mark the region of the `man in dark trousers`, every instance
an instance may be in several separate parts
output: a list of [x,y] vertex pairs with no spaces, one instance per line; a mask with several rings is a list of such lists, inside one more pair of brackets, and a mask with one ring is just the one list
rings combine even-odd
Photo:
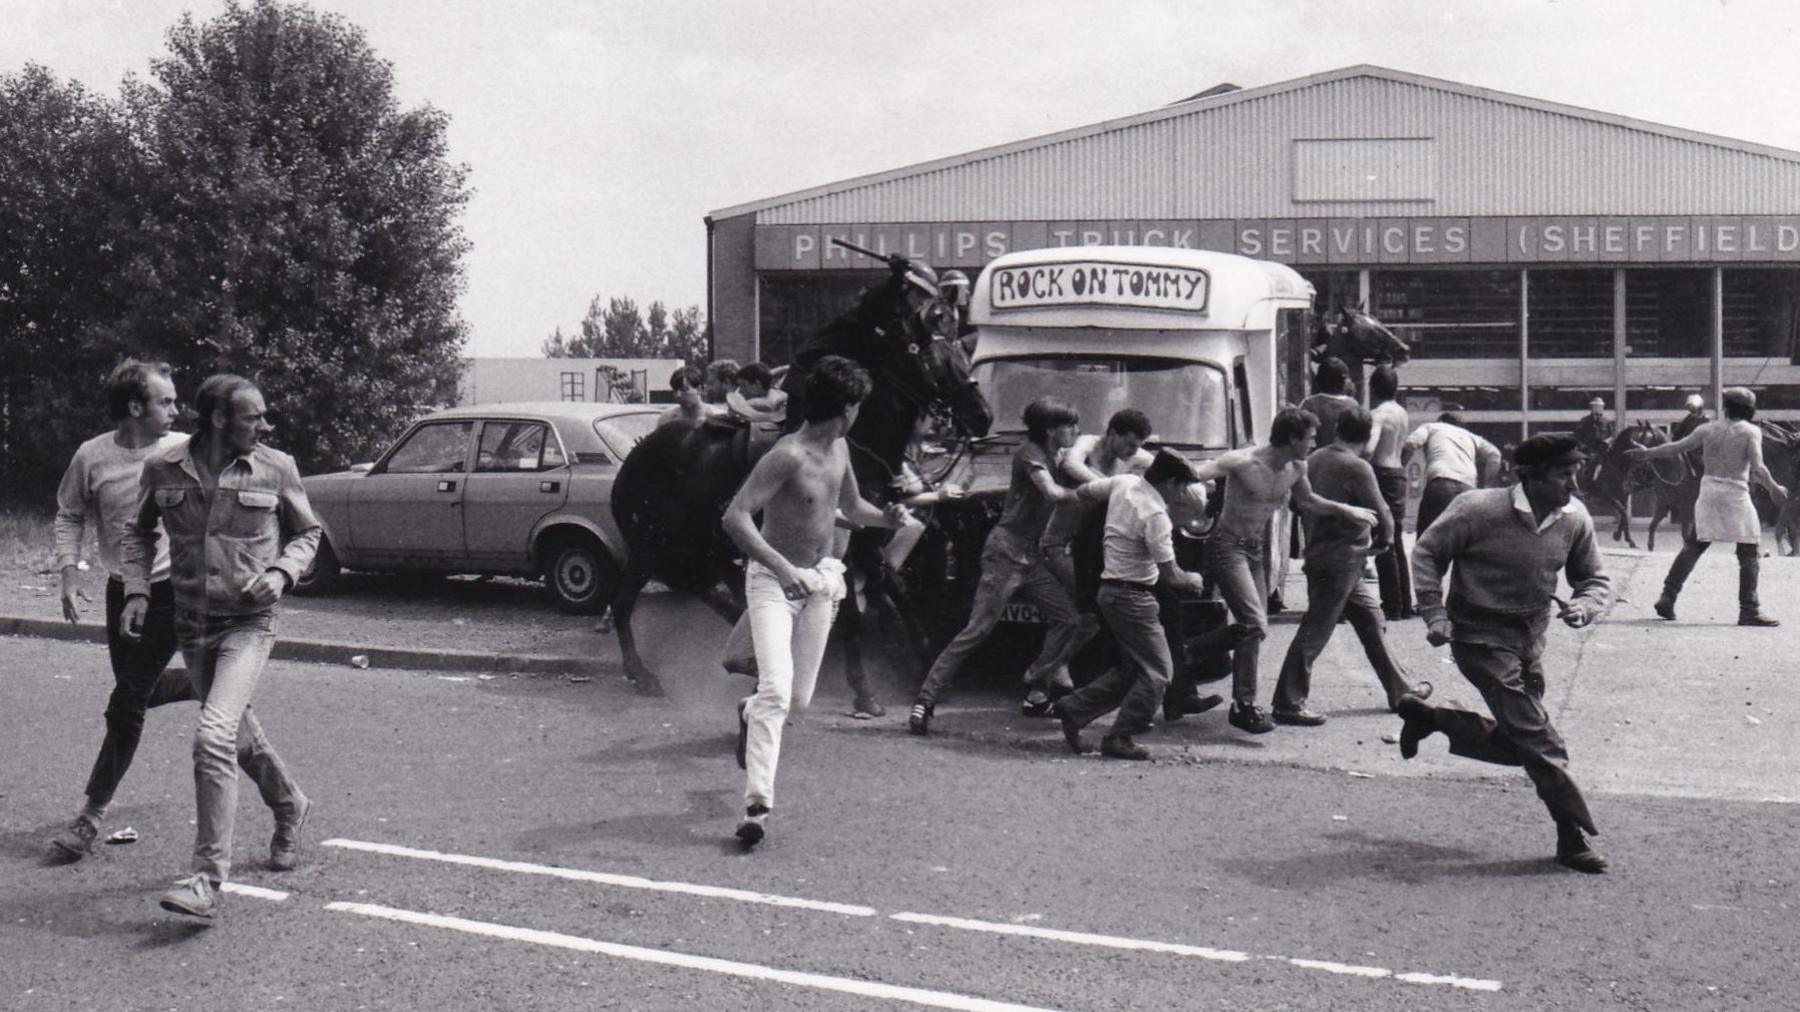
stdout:
[[[1583,455],[1574,437],[1548,434],[1526,438],[1514,453],[1520,481],[1515,487],[1472,491],[1458,497],[1418,540],[1413,557],[1415,590],[1432,646],[1450,645],[1458,669],[1484,697],[1493,719],[1449,706],[1434,706],[1414,696],[1401,697],[1399,711],[1404,721],[1399,741],[1403,758],[1415,757],[1420,740],[1440,730],[1450,739],[1450,753],[1495,764],[1523,766],[1556,823],[1556,861],[1574,870],[1598,874],[1608,865],[1582,835],[1598,833],[1580,791],[1569,774],[1567,750],[1544,705],[1545,675],[1541,662],[1558,576],[1566,573],[1573,597],[1557,614],[1572,629],[1589,625],[1608,604],[1611,583],[1601,568],[1591,516],[1571,495]],[[1443,596],[1444,571],[1450,570],[1449,596]]]
[[1383,499],[1392,515],[1394,533],[1388,551],[1375,556],[1382,608],[1389,621],[1414,617],[1410,574],[1404,544],[1408,483],[1401,450],[1411,428],[1407,410],[1398,400],[1398,374],[1392,364],[1383,364],[1371,373],[1369,381],[1373,430],[1369,446],[1369,458]]
[[1358,405],[1346,409],[1337,420],[1337,440],[1313,452],[1308,459],[1308,477],[1315,493],[1330,500],[1366,508],[1377,513],[1376,530],[1326,514],[1306,515],[1305,562],[1309,604],[1285,658],[1273,700],[1272,717],[1277,724],[1320,726],[1327,718],[1307,708],[1313,664],[1329,642],[1341,617],[1347,616],[1384,691],[1391,711],[1403,695],[1429,696],[1433,688],[1427,681],[1414,685],[1387,650],[1382,605],[1361,578],[1365,558],[1387,551],[1387,542],[1397,535],[1372,467],[1362,458],[1373,428],[1370,412]]
[[1101,753],[1112,758],[1143,760],[1151,754],[1133,738],[1151,727],[1175,670],[1170,645],[1162,623],[1156,591],[1159,580],[1173,589],[1200,592],[1202,578],[1175,565],[1172,509],[1184,522],[1190,515],[1204,511],[1205,500],[1191,468],[1179,454],[1162,449],[1142,477],[1127,473],[1085,483],[1078,492],[1085,499],[1106,501],[1102,574],[1096,598],[1102,616],[1119,645],[1119,661],[1112,669],[1079,690],[1061,698],[1055,705],[1068,743],[1077,754],[1088,750],[1079,732],[1089,722],[1117,707],[1118,714],[1109,733],[1102,739]]

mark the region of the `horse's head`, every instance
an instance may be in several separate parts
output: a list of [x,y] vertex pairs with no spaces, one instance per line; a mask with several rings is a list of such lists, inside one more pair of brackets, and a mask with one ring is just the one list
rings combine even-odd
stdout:
[[1397,365],[1406,363],[1410,357],[1410,347],[1386,326],[1360,306],[1353,308],[1346,305],[1339,308],[1336,326],[1337,332],[1347,338],[1349,344],[1365,361],[1380,362],[1391,362]]
[[896,271],[887,284],[873,293],[879,304],[870,318],[869,353],[862,359],[874,375],[878,387],[885,382],[892,386],[891,392],[914,403],[919,410],[949,418],[960,432],[973,437],[987,434],[992,422],[991,409],[973,379],[969,356],[958,335],[959,316],[954,306],[943,300],[932,286],[920,283],[917,268],[902,272]]

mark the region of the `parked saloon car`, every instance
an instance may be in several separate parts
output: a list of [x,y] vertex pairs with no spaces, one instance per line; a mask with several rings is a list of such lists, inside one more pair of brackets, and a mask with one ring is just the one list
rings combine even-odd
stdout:
[[364,571],[541,575],[563,611],[592,613],[603,609],[624,561],[624,543],[612,514],[610,495],[619,464],[639,439],[655,427],[661,406],[578,402],[486,404],[441,410],[418,421],[371,465],[305,478],[304,486],[325,531],[313,568],[299,581],[298,592],[324,592],[344,568]]

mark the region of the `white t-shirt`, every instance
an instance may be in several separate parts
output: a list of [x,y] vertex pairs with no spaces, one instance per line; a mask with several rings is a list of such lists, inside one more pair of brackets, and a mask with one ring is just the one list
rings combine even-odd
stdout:
[[1171,519],[1162,496],[1138,474],[1123,474],[1104,479],[1111,487],[1108,497],[1103,542],[1103,579],[1122,580],[1148,585],[1156,584],[1160,574],[1159,563],[1175,561]]

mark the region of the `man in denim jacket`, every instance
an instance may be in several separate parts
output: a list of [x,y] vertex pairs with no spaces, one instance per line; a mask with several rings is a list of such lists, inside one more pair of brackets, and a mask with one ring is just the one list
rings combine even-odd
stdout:
[[137,511],[126,532],[122,563],[126,601],[120,621],[123,636],[141,636],[159,519],[169,538],[178,636],[202,711],[194,746],[197,828],[192,872],[161,897],[164,909],[205,918],[215,915],[219,887],[228,876],[237,793],[236,764],[240,741],[273,772],[262,790],[276,817],[269,864],[278,871],[296,866],[310,803],[285,770],[250,709],[250,700],[274,641],[274,605],[310,564],[320,539],[320,524],[310,507],[292,457],[259,443],[270,431],[263,396],[250,380],[223,373],[205,380],[195,397],[199,429],[188,443],[147,459],[141,476]]

